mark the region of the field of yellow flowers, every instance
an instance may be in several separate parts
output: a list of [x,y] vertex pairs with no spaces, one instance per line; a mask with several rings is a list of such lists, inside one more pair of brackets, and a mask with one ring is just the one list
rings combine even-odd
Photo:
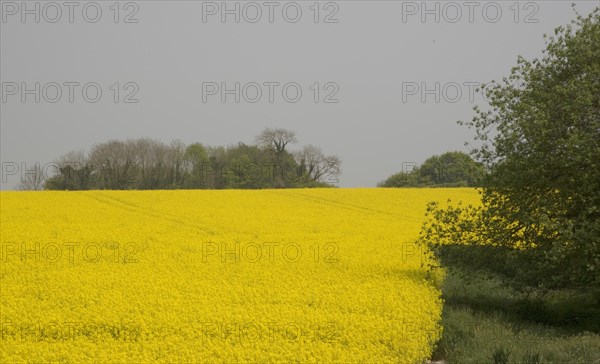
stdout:
[[416,363],[428,358],[442,330],[439,324],[442,305],[438,289],[428,280],[422,264],[430,257],[415,244],[428,201],[460,200],[471,203],[479,198],[473,189],[300,189],[294,190],[21,192],[1,192],[0,216],[2,257],[0,272],[0,318],[2,326],[0,362],[292,362],[374,362]]

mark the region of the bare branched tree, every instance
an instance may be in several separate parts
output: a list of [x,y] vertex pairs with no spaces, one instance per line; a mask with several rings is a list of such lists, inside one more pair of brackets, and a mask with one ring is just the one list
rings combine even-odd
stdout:
[[45,179],[44,172],[39,163],[35,163],[33,168],[24,172],[21,179],[19,186],[19,190],[35,191],[42,190],[44,187]]
[[100,175],[101,181],[101,188],[118,189],[123,189],[134,176],[135,161],[134,146],[131,141],[126,141],[112,140],[108,142],[96,145],[92,149],[89,155],[90,160]]
[[266,128],[256,137],[256,141],[259,146],[273,150],[277,155],[282,154],[288,144],[292,144],[297,142],[296,135],[294,131],[292,131],[280,128]]
[[320,147],[312,145],[307,145],[301,150],[294,153],[295,159],[299,166],[300,172],[310,177],[313,181],[320,182],[330,182],[337,179],[341,173],[341,160],[335,155],[326,156]]

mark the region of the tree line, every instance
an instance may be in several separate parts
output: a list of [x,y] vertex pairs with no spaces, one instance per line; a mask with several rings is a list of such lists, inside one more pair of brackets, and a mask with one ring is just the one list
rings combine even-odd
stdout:
[[473,187],[480,186],[486,173],[483,164],[475,161],[468,154],[458,151],[431,156],[420,165],[414,167],[407,171],[401,171],[392,175],[377,185],[380,187]]
[[198,143],[187,145],[177,140],[168,144],[152,139],[113,140],[95,145],[87,154],[82,151],[66,153],[54,162],[55,173],[42,184],[39,177],[32,174],[20,184],[22,189],[38,189],[42,187],[48,190],[82,190],[103,189],[120,190],[191,189],[249,189],[272,188],[330,187],[336,183],[341,173],[341,161],[336,155],[326,155],[319,146],[307,145],[297,150],[289,150],[290,145],[297,143],[296,132],[279,128],[266,128],[256,138],[254,144],[240,143],[228,146],[209,146]]

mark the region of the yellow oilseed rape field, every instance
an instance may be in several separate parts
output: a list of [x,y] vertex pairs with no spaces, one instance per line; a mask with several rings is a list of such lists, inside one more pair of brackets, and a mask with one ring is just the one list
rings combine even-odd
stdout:
[[470,204],[480,197],[473,189],[299,189],[295,190],[17,192],[1,192],[1,241],[2,247],[0,319],[2,323],[1,362],[137,362],[370,362],[419,363],[430,357],[433,345],[441,335],[440,319],[442,306],[440,293],[423,266],[429,256],[415,245],[428,201],[462,200]]

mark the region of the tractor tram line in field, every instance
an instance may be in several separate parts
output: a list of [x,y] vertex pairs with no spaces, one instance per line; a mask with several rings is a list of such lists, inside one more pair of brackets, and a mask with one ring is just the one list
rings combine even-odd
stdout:
[[[422,222],[415,218],[430,200],[443,201],[453,195],[472,201],[479,199],[475,190],[313,189],[309,190],[207,191],[198,190],[160,191],[2,192],[1,239],[3,251],[2,264],[2,356],[4,363],[26,360],[38,362],[56,361],[149,362],[194,362],[200,359],[207,362],[350,362],[413,363],[428,359],[441,332],[440,321],[442,304],[439,290],[429,281],[423,264],[428,257],[415,244]],[[78,322],[76,335],[65,335],[73,329],[65,323]],[[58,324],[60,334],[48,334]],[[73,256],[71,242],[78,242]]]

